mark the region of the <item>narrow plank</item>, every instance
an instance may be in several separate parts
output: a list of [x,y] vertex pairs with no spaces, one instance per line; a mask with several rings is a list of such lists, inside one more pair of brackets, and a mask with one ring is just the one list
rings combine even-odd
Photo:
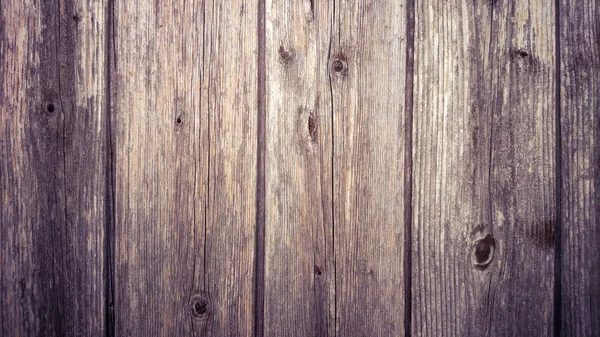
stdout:
[[204,254],[206,189],[208,177],[208,135],[207,116],[201,114],[201,99],[204,7],[203,3],[182,1],[165,2],[115,2],[112,17],[111,81],[112,85],[111,100],[115,158],[115,335],[138,336],[193,336],[193,319],[206,321],[203,315],[195,315],[191,303],[204,287],[202,280],[198,281],[195,273],[203,274]]
[[404,336],[404,272],[403,268],[404,232],[404,140],[406,61],[406,2],[394,0],[358,2],[336,0],[333,11],[333,26],[329,65],[332,100],[333,127],[334,233],[336,280],[335,290],[336,316],[336,334],[342,336]]
[[172,2],[138,3],[116,2],[114,17],[114,59],[111,65],[115,84],[113,88],[116,161],[116,268],[115,321],[117,335],[155,336],[161,335],[200,336],[251,335],[253,302],[254,204],[256,165],[256,23],[251,17],[256,11],[256,3],[233,2],[226,5],[182,0]]
[[88,1],[82,0],[46,3],[8,0],[0,6],[0,134],[0,281],[0,336],[100,336],[105,334],[106,284],[106,203],[107,129],[105,50],[106,42],[105,1]]
[[208,116],[210,151],[209,179],[206,233],[206,257],[204,276],[204,283],[212,304],[210,312],[208,336],[252,336],[254,327],[253,317],[254,303],[256,208],[258,92],[257,67],[258,57],[257,20],[258,0],[236,0],[206,4],[205,18],[205,51],[202,102],[203,116]]
[[561,300],[560,304],[562,336],[595,336],[600,329],[600,133],[600,1],[564,1],[559,2],[560,88],[560,129],[561,147],[560,154],[562,170],[560,199],[562,224],[560,237],[561,259]]
[[414,121],[414,205],[412,335],[417,336],[527,336],[553,335],[553,273],[555,213],[555,173],[553,155],[555,147],[554,90],[555,81],[554,8],[543,1],[518,2],[499,0],[485,2],[445,1],[417,2],[415,34]]
[[329,86],[328,61],[333,3],[294,2],[271,0],[266,2],[266,129],[265,180],[266,184],[265,259],[265,336],[321,336],[334,335],[334,288],[332,194],[332,127],[331,90]]

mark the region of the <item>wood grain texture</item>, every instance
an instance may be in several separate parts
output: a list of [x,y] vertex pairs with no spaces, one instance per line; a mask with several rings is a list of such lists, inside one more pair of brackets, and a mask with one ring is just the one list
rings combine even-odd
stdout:
[[414,131],[414,212],[412,273],[413,277],[412,334],[416,336],[540,336],[553,334],[553,273],[555,213],[555,170],[553,158],[555,147],[555,79],[554,8],[543,1],[520,2],[499,0],[482,2],[417,2],[415,34]]
[[0,8],[0,135],[0,309],[0,336],[100,336],[105,334],[105,262],[107,131],[105,57],[106,35],[105,2],[79,0],[44,3],[20,1],[2,1]]
[[265,179],[266,183],[265,264],[265,336],[321,336],[334,335],[334,288],[332,194],[332,116],[328,69],[328,60],[333,4],[304,1],[287,2],[274,0],[266,2],[266,134]]
[[560,1],[559,13],[560,29],[560,70],[561,158],[562,168],[561,205],[562,224],[561,235],[561,265],[562,277],[561,316],[562,336],[595,336],[600,330],[600,136],[600,1]]
[[172,335],[179,336],[244,336],[252,334],[253,274],[256,155],[256,20],[256,3],[237,1],[226,4],[182,0],[178,1],[148,3],[116,2],[114,19],[113,94],[116,117],[113,121],[116,137],[116,285],[116,334],[144,336]]
[[404,336],[404,274],[403,265],[404,219],[404,144],[406,41],[406,2],[391,0],[387,1],[335,1],[332,22],[333,27],[329,63],[333,121],[334,238],[336,277],[336,333],[340,336]]

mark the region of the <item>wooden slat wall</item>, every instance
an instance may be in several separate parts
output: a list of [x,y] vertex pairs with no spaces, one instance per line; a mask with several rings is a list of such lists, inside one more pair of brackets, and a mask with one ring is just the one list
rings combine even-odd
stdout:
[[568,1],[562,0],[559,7],[560,21],[560,99],[561,129],[560,127],[562,169],[561,206],[562,229],[560,247],[562,252],[561,261],[561,278],[562,282],[560,302],[561,316],[562,336],[596,336],[600,330],[600,2],[592,0],[588,1]]
[[105,334],[105,259],[107,136],[105,49],[105,2],[80,0],[48,3],[7,0],[0,5],[0,185],[0,336],[98,336]]
[[215,2],[196,0],[155,1],[65,0],[46,2],[6,0],[0,8],[0,336],[430,336],[594,336],[600,329],[600,174],[600,1],[520,1],[302,1],[258,0]]
[[116,116],[114,120],[116,161],[116,254],[115,258],[116,310],[116,334],[143,336],[165,335],[210,336],[250,335],[252,327],[254,260],[256,148],[256,26],[256,3],[239,1],[223,4],[204,2],[173,1],[152,3],[116,2],[114,23],[113,97]]
[[414,209],[412,267],[413,282],[412,333],[416,336],[497,336],[552,335],[553,322],[555,189],[554,185],[555,117],[554,8],[541,1],[518,2],[500,0],[481,2],[416,2],[414,109]]

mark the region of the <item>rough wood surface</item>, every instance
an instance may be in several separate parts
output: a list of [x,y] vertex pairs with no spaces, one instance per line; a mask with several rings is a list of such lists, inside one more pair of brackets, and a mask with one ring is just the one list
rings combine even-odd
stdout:
[[553,335],[553,322],[555,195],[554,153],[555,149],[555,80],[554,7],[542,1],[522,2],[499,0],[482,2],[436,1],[416,2],[414,109],[414,210],[412,266],[413,283],[412,332],[414,336],[532,336]]
[[561,266],[562,282],[560,302],[562,336],[596,336],[600,330],[600,1],[588,1],[560,1],[559,15],[560,27],[560,100],[561,127],[560,131],[562,172],[561,201],[562,228],[561,233]]
[[115,258],[116,308],[116,334],[143,336],[241,336],[250,335],[252,327],[253,293],[256,150],[256,22],[254,18],[257,3],[237,1],[224,4],[180,0],[154,3],[116,2],[114,13],[114,54],[111,62],[113,87],[116,163],[116,254]]
[[331,49],[328,68],[332,95],[333,133],[333,181],[334,219],[336,331],[339,336],[404,336],[404,273],[403,269],[404,213],[404,121],[406,49],[406,5],[404,1],[389,0],[373,2],[356,2],[336,1],[333,8]]
[[266,176],[265,301],[265,336],[325,336],[334,334],[334,289],[332,195],[332,125],[331,95],[328,72],[328,49],[330,45],[332,4],[323,3],[313,7],[308,1],[287,2],[274,0],[266,3],[266,136],[267,140],[266,161]]
[[0,15],[0,336],[595,336],[600,329],[600,112],[600,1],[594,0],[382,1],[183,0],[163,1],[61,0],[53,1],[1,0]]
[[16,0],[0,4],[0,283],[0,336],[101,336],[105,334],[105,261],[107,134],[107,120],[105,76],[105,2],[84,0],[44,3]]

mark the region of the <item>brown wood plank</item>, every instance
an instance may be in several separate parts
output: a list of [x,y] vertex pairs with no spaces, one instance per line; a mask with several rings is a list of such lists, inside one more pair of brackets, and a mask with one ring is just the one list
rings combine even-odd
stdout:
[[553,273],[555,213],[555,172],[553,156],[555,149],[555,86],[554,7],[542,1],[519,2],[500,0],[483,2],[435,1],[416,2],[414,102],[414,212],[412,273],[413,277],[412,334],[416,336],[540,336],[553,334]]
[[106,100],[105,48],[106,44],[105,1],[64,1],[48,3],[8,0],[0,5],[0,198],[0,336],[101,336],[105,334],[106,280],[107,171],[108,119]]
[[257,26],[257,0],[236,0],[234,1],[207,3],[205,13],[205,46],[202,106],[203,116],[208,116],[210,152],[209,182],[206,231],[206,259],[204,275],[204,283],[212,302],[209,313],[208,336],[252,336],[253,330],[256,211],[257,143],[257,122],[258,118],[257,99],[257,55],[258,51]]
[[560,33],[559,37],[560,53],[560,119],[562,180],[561,193],[561,279],[560,316],[563,336],[595,336],[600,330],[600,135],[600,2],[592,0],[584,1],[564,1],[560,1],[559,14]]
[[251,335],[253,306],[254,202],[256,167],[256,22],[253,18],[257,4],[234,1],[226,5],[182,0],[170,2],[138,3],[116,2],[114,32],[113,92],[116,116],[113,121],[116,132],[116,285],[116,334],[146,336],[162,335],[199,336]]
[[333,9],[332,40],[329,63],[333,121],[334,238],[336,277],[336,331],[338,336],[404,336],[404,272],[403,268],[404,230],[404,144],[406,44],[406,1],[388,0],[372,2],[336,1]]
[[265,179],[266,183],[265,262],[265,336],[321,336],[334,335],[334,292],[332,194],[332,116],[328,69],[328,56],[331,33],[331,20],[333,4],[289,1],[266,1],[266,130]]

